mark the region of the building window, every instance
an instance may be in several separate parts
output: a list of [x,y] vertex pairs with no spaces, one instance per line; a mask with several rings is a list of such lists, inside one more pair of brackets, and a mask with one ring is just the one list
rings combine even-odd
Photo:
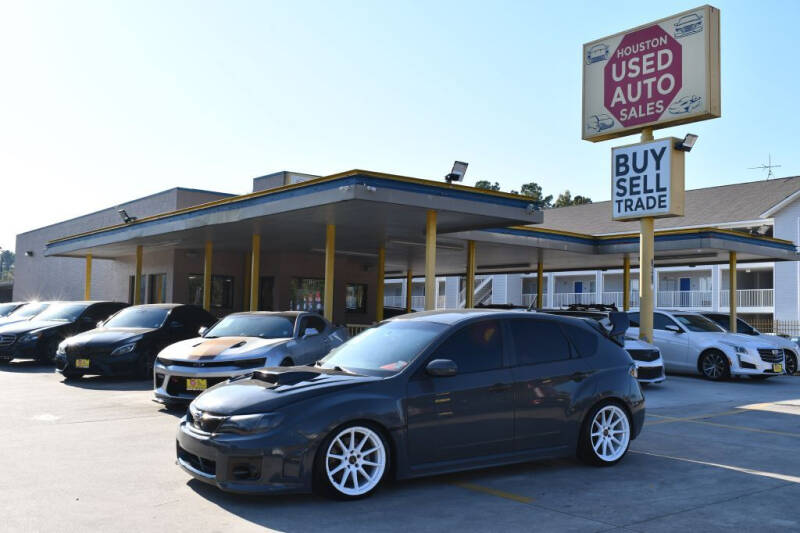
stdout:
[[[232,308],[233,294],[234,278],[230,276],[218,275],[211,275],[211,307],[228,309]],[[197,274],[188,275],[188,303],[200,306],[203,306],[203,275]]]
[[311,278],[293,278],[290,283],[290,292],[289,309],[294,310],[323,312],[324,300],[323,302],[324,288],[324,280]]
[[346,284],[346,312],[355,313],[366,313],[367,299],[367,284],[351,284]]
[[153,274],[149,275],[148,286],[148,303],[166,303],[166,289],[167,277],[165,273]]

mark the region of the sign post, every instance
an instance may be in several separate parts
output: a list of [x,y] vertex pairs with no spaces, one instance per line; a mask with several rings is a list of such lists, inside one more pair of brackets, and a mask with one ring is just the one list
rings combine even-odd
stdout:
[[640,274],[640,337],[648,342],[653,341],[654,281],[654,218],[684,215],[684,152],[692,148],[673,138],[654,140],[653,129],[721,117],[720,84],[719,9],[706,5],[585,44],[582,59],[583,66],[582,139],[594,142],[640,133],[641,143],[612,148],[612,220],[640,220],[639,270]]

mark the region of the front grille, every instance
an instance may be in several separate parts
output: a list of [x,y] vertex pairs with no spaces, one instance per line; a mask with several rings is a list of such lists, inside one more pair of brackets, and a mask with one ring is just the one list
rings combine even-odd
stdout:
[[769,349],[759,348],[758,351],[760,356],[763,361],[771,363],[778,363],[783,362],[783,350],[779,349]]
[[197,361],[176,361],[159,357],[158,361],[163,365],[168,366],[188,367],[193,368],[228,367],[232,367],[241,369],[262,367],[267,363],[264,357],[242,360],[220,361],[211,361],[207,362]]
[[660,352],[656,350],[642,349],[632,349],[628,351],[632,359],[639,361],[649,362],[659,360]]
[[177,454],[180,459],[187,463],[193,468],[199,471],[212,476],[216,474],[216,462],[211,460],[205,459],[199,456],[192,454],[184,449],[179,445],[177,445]]
[[16,335],[0,335],[0,348],[9,347],[13,345],[15,343],[16,339]]
[[639,379],[657,379],[663,377],[663,367],[660,366],[656,367],[637,367],[637,374]]
[[65,348],[65,353],[70,356],[81,357],[87,357],[110,354],[113,347],[101,345],[100,346],[82,345],[67,345]]
[[[202,391],[187,390],[186,387],[188,378],[185,377],[171,376],[166,385],[166,389],[167,393],[174,396],[187,394],[190,395],[195,396],[199,395]],[[216,377],[212,378],[201,378],[206,379],[208,387],[215,385],[227,380],[227,377]]]

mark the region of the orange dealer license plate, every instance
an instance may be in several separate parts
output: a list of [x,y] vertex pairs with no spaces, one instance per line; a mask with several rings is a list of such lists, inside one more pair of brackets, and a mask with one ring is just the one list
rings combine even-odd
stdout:
[[202,391],[208,389],[207,381],[206,379],[188,378],[186,384],[186,391]]

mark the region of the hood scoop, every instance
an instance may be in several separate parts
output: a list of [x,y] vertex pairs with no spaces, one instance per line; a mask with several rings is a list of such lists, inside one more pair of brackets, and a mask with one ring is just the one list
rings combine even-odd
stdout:
[[292,385],[305,381],[309,381],[319,376],[320,372],[310,371],[301,371],[303,370],[294,371],[276,372],[265,370],[260,370],[253,373],[253,379],[257,379],[263,381],[274,384],[275,386]]

